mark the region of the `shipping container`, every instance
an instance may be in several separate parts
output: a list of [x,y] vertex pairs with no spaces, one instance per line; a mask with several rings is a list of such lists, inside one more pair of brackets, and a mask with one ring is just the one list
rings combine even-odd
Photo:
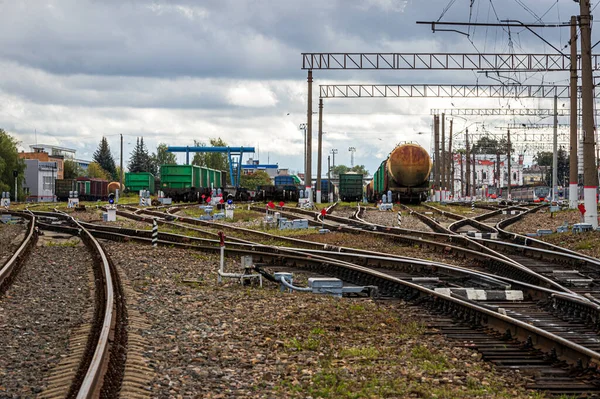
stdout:
[[125,186],[128,191],[131,192],[137,193],[141,190],[148,190],[153,195],[155,192],[155,179],[154,175],[148,172],[126,172],[125,175]]
[[339,189],[340,199],[343,201],[358,201],[362,199],[363,189],[363,175],[355,173],[348,173],[344,174],[339,174]]

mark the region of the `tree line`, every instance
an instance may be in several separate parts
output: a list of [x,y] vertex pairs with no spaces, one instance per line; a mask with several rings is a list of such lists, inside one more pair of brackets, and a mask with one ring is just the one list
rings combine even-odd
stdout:
[[[138,137],[134,148],[130,155],[127,165],[127,171],[134,173],[145,172],[152,173],[155,177],[159,177],[160,171],[160,165],[169,164],[176,164],[177,160],[175,154],[167,151],[168,145],[164,143],[159,143],[157,147],[156,152],[150,153],[144,141],[143,137]],[[102,137],[98,147],[93,156],[93,162],[88,166],[87,176],[92,177],[118,181],[120,178],[120,168],[116,165],[106,138]],[[226,154],[220,153],[195,153],[191,164],[219,170],[228,170],[228,160]],[[65,178],[74,178],[83,175],[83,171],[76,165],[65,165]],[[224,141],[219,138],[217,139],[210,139],[211,146],[228,146]],[[205,144],[194,140],[195,146],[206,146]],[[69,170],[69,174],[67,177],[67,170]]]

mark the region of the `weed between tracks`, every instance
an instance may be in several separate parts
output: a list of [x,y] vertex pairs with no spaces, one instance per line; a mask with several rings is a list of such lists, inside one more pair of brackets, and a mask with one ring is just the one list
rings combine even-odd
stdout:
[[[426,329],[422,323],[409,319],[404,315],[394,316],[390,309],[382,307],[372,301],[350,302],[332,299],[327,304],[330,310],[322,309],[316,313],[305,307],[292,325],[287,329],[290,335],[283,340],[283,348],[296,363],[289,366],[289,376],[280,381],[276,388],[278,395],[297,397],[360,399],[377,397],[486,398],[545,397],[536,393],[530,394],[519,388],[507,388],[507,383],[494,377],[490,366],[476,362],[477,354],[461,349],[448,353],[444,348],[423,335]],[[298,327],[311,325],[311,329]]]

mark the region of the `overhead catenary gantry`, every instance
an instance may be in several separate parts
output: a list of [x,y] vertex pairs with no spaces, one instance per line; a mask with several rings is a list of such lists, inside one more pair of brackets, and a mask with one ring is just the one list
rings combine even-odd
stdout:
[[[568,71],[571,63],[570,57],[560,54],[511,54],[489,53],[302,53],[303,62],[302,69],[309,70],[371,69],[390,70],[486,70],[520,72],[537,72]],[[594,70],[600,69],[600,55],[592,55],[592,61]]]
[[[513,26],[527,29],[555,50],[559,54],[527,54],[437,53],[303,53],[303,69],[307,69],[309,74],[309,97],[312,90],[312,70],[368,69],[407,70],[469,70],[527,72],[571,71],[582,70],[583,129],[588,132],[585,146],[589,146],[592,128],[590,105],[593,105],[593,87],[591,81],[591,71],[600,68],[598,56],[592,54],[592,47],[590,41],[590,0],[580,0],[580,21],[573,16],[569,22],[550,25],[546,24],[525,24],[519,21],[507,20],[497,24],[463,22],[416,22],[430,24],[435,33],[436,24],[462,25],[469,26],[475,25],[508,27]],[[346,98],[433,97],[548,98],[554,99],[554,148],[556,153],[558,115],[557,102],[558,98],[571,98],[571,112],[575,114],[577,82],[568,86],[474,85],[320,85],[320,99],[341,97]],[[543,38],[531,28],[571,27],[571,51],[570,55],[564,53]],[[590,179],[591,171],[590,150],[586,149],[584,158],[589,182],[597,186],[597,175],[595,182]],[[582,55],[578,56],[575,48],[577,39],[576,30],[577,26],[581,26]],[[312,99],[308,98],[308,119],[310,125],[312,116]],[[597,217],[595,209],[592,215],[586,215],[586,220]],[[594,220],[593,227],[597,226],[598,221]],[[576,143],[571,143],[572,152]],[[557,186],[554,178],[553,187]]]
[[[446,109],[430,109],[430,115],[445,113],[448,116],[530,116],[543,117],[554,116],[554,109],[542,109],[522,108],[518,109],[504,108],[448,108]],[[557,110],[558,116],[569,116],[571,113],[570,109],[560,108]],[[600,114],[600,110],[596,112]]]
[[422,97],[443,98],[468,97],[507,98],[570,98],[571,92],[569,85],[454,85],[432,84],[332,84],[319,86],[320,98],[383,98]]

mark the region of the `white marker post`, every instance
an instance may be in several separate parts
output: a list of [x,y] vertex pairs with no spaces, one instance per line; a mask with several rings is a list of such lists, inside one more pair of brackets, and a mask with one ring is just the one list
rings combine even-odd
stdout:
[[153,219],[152,236],[152,245],[153,249],[156,248],[157,248],[158,234],[158,230],[157,219],[155,218]]

